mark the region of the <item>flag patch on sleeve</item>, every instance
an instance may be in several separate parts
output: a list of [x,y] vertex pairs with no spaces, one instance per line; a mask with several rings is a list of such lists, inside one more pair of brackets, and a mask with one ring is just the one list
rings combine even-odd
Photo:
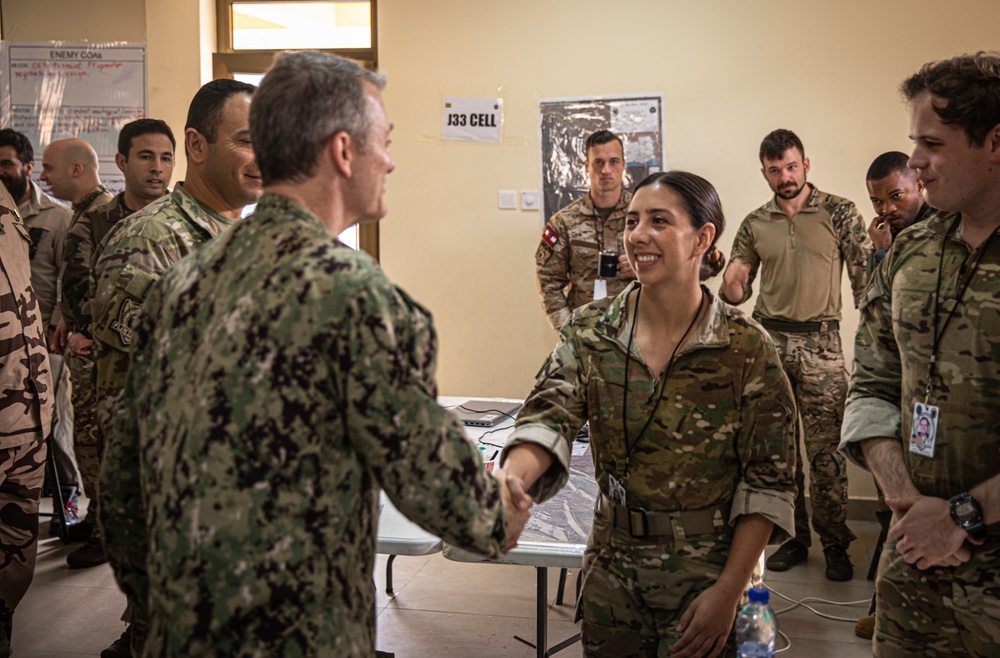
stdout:
[[549,244],[550,246],[554,246],[559,240],[559,236],[551,227],[547,226],[544,231],[542,236],[543,240]]

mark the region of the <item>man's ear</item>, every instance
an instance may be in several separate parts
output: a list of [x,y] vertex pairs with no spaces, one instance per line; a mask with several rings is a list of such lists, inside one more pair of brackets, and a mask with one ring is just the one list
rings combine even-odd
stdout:
[[351,178],[353,171],[353,166],[357,157],[356,146],[351,137],[346,131],[340,131],[330,138],[327,145],[331,159],[335,167],[344,178]]
[[127,160],[125,156],[120,153],[115,153],[115,161],[116,165],[121,172],[124,173]]
[[84,168],[82,163],[76,162],[71,165],[70,174],[72,178],[76,178],[83,174]]
[[985,139],[985,144],[990,148],[990,162],[996,164],[1000,163],[1000,124],[997,124],[988,132]]
[[204,136],[194,128],[187,128],[185,131],[185,146],[187,158],[193,162],[199,164],[204,164],[207,156],[207,141]]

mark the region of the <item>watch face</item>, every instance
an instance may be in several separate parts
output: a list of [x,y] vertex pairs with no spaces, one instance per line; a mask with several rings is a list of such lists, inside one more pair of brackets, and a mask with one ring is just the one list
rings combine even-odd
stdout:
[[968,500],[960,500],[955,507],[955,513],[961,520],[966,521],[971,520],[976,517],[977,511],[974,505]]

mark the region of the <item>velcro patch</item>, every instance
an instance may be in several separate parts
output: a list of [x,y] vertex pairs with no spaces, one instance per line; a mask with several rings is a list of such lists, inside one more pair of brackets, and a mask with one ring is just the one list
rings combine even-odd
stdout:
[[551,246],[553,246],[559,241],[559,236],[551,227],[547,226],[546,227],[541,238]]

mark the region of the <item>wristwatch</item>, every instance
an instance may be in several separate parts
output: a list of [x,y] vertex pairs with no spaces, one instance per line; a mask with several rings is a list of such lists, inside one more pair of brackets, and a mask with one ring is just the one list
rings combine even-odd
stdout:
[[972,538],[978,540],[986,539],[986,527],[983,522],[982,506],[967,492],[956,495],[950,499],[950,511],[952,519]]

